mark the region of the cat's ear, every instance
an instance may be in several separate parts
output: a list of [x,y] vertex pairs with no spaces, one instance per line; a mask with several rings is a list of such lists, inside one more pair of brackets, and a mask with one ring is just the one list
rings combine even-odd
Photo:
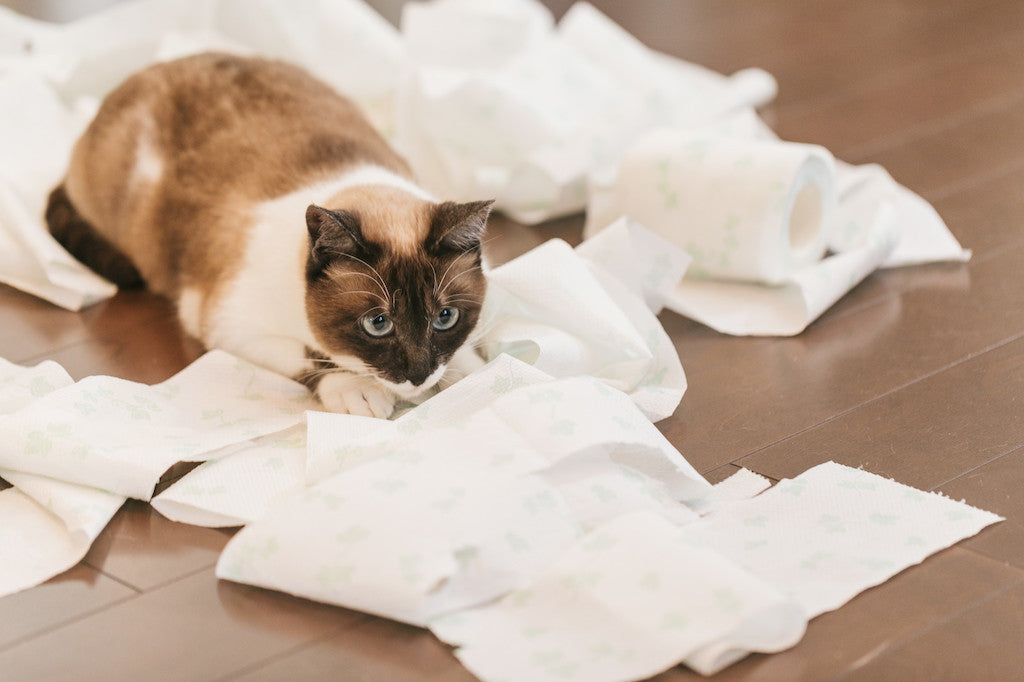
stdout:
[[309,255],[307,263],[307,277],[312,279],[319,275],[328,265],[339,257],[356,256],[365,249],[359,219],[352,213],[342,210],[331,210],[312,204],[306,209],[306,220],[309,237]]
[[466,252],[479,249],[483,233],[494,202],[493,200],[463,203],[445,202],[436,206],[426,244],[429,250],[445,252]]

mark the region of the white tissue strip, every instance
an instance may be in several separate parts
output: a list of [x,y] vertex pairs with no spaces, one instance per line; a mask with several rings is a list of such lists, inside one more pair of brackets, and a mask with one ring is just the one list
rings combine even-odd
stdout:
[[430,629],[446,642],[460,647],[455,654],[474,674],[485,680],[505,680],[610,682],[646,678],[667,669],[698,650],[727,653],[736,650],[778,651],[793,645],[803,636],[806,620],[800,609],[780,592],[711,549],[689,541],[678,526],[649,511],[620,516],[581,539],[539,575],[530,587],[511,593],[496,603],[431,620]]
[[715,510],[719,510],[736,502],[752,498],[772,486],[770,480],[754,472],[742,468],[724,480],[716,484],[704,494],[698,497],[684,499],[686,505],[696,512],[703,515]]
[[274,503],[298,493],[305,488],[306,449],[306,426],[299,425],[281,432],[262,437],[221,458],[207,461],[191,471],[151,500],[152,506],[165,516],[178,522],[211,527],[241,526],[265,515]]
[[882,582],[907,567],[921,562],[924,558],[1001,520],[999,516],[932,493],[924,492],[861,470],[830,462],[812,468],[793,479],[784,480],[762,495],[710,514],[685,529],[689,537],[713,547],[796,600],[809,617],[837,608],[861,591]]
[[35,400],[57,389],[72,385],[74,381],[62,367],[53,361],[46,361],[30,368],[21,366],[0,358],[0,415],[16,411],[31,403]]
[[20,410],[0,417],[0,467],[42,475],[108,490],[147,501],[161,474],[178,461],[202,461],[223,448],[302,423],[304,410],[316,404],[306,389],[297,383],[215,350],[164,383],[150,386],[110,377],[89,377],[73,385],[53,391]]
[[[68,569],[80,561],[105,525],[126,499],[122,496],[39,476],[0,468],[0,476],[15,487],[0,492],[0,568],[0,596],[13,593],[36,585]],[[55,363],[48,361],[31,368],[18,366],[0,358],[0,414],[13,412],[62,387],[69,386],[74,382],[64,369]]]

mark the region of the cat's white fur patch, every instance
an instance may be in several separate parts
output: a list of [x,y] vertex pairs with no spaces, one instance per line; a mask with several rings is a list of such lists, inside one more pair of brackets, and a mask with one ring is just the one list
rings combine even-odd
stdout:
[[149,185],[158,183],[163,175],[164,165],[163,155],[153,142],[152,124],[149,119],[145,118],[140,132],[137,138],[135,153],[135,163],[130,176],[132,185]]
[[331,373],[322,378],[317,390],[318,397],[328,411],[371,417],[386,418],[394,411],[395,396],[373,379],[366,377],[359,377],[345,373]]
[[186,332],[197,338],[202,338],[202,293],[197,287],[184,287],[179,294],[177,303],[178,307],[179,318]]
[[448,366],[442,363],[423,383],[417,386],[408,381],[398,384],[382,379],[378,379],[385,387],[399,397],[405,399],[411,399],[434,387],[444,374]]
[[[305,299],[305,262],[308,238],[304,218],[306,206],[321,196],[323,191],[313,187],[263,204],[255,211],[242,262],[234,279],[225,284],[223,295],[209,309],[205,327],[208,345],[233,351],[280,373],[293,376],[308,366],[305,356],[305,347],[318,348],[306,316]],[[261,343],[260,339],[291,340],[291,343]]]
[[[246,249],[237,276],[225,285],[223,295],[209,307],[205,321],[198,313],[196,329],[202,328],[207,345],[235,352],[277,372],[293,377],[310,366],[305,354],[305,346],[324,352],[316,341],[306,315],[305,301],[306,285],[305,270],[308,241],[305,212],[309,204],[321,205],[334,195],[348,188],[369,185],[384,185],[397,188],[429,201],[430,196],[410,181],[381,167],[366,165],[344,173],[332,180],[310,185],[278,198],[264,202],[255,208]],[[341,367],[359,373],[366,373],[368,369],[354,358],[331,358]],[[186,304],[189,311],[203,309],[197,290]]]

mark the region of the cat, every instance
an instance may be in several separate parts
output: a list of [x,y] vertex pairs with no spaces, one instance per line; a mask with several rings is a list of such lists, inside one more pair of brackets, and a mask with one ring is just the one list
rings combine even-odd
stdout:
[[486,288],[480,245],[493,201],[439,202],[414,182],[408,166],[349,101],[298,67],[276,60],[206,53],[151,66],[131,76],[105,98],[94,119],[75,144],[66,176],[51,194],[45,215],[52,235],[76,257],[122,287],[144,286],[175,301],[182,327],[209,348],[219,348],[307,384],[329,411],[379,417],[391,416],[397,399],[413,399],[435,386],[446,372],[455,378],[484,364],[471,348]]

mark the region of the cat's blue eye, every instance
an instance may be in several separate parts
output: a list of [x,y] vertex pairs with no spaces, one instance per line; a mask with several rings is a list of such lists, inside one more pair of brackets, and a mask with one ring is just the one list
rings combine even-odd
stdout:
[[458,308],[449,306],[442,309],[435,319],[433,320],[432,325],[435,330],[442,331],[448,330],[454,327],[458,321],[460,314]]
[[394,329],[394,324],[392,320],[383,314],[380,314],[375,316],[369,315],[364,316],[361,322],[364,329],[370,336],[378,338],[388,335]]

